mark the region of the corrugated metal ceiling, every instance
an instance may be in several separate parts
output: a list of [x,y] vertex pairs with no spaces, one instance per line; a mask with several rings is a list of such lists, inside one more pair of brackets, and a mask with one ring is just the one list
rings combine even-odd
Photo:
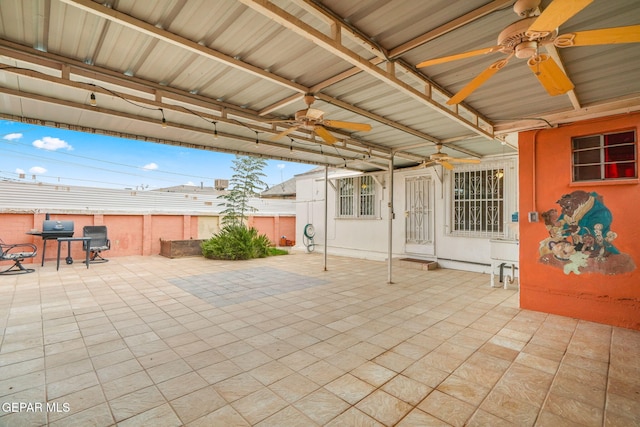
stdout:
[[[1,117],[160,142],[220,151],[365,170],[384,170],[393,154],[395,167],[413,166],[435,151],[434,143],[443,143],[451,156],[480,158],[504,153],[505,147],[494,139],[507,132],[548,125],[541,118],[552,124],[588,118],[595,106],[601,115],[640,110],[640,51],[637,44],[579,47],[559,50],[558,57],[576,87],[572,94],[549,97],[522,59],[515,59],[455,108],[444,103],[503,53],[493,53],[416,70],[415,65],[423,60],[496,45],[497,33],[518,19],[511,8],[515,0],[469,0],[464,2],[409,0],[215,0],[32,0],[0,0],[0,111]],[[596,0],[560,27],[560,33],[640,24],[640,11],[635,0]],[[328,119],[371,124],[371,132],[330,129],[339,142],[330,146],[303,127],[276,141],[270,138],[292,125],[272,121],[292,118],[296,111],[306,108],[302,96],[309,91],[317,97],[312,107],[323,111]],[[98,106],[89,106],[89,94],[96,93]],[[165,129],[159,125],[163,114],[169,124]],[[543,0],[542,10],[551,3]]]

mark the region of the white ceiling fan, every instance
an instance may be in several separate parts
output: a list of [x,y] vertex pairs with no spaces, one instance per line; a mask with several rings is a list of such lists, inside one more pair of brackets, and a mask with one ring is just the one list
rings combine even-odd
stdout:
[[424,167],[426,167],[437,164],[441,165],[445,168],[452,171],[455,167],[451,163],[464,163],[479,164],[481,160],[475,159],[464,159],[456,158],[452,157],[441,151],[442,149],[442,144],[436,144],[436,153],[431,154],[428,159],[423,162]]
[[312,103],[316,100],[312,94],[306,94],[303,101],[307,104],[307,108],[296,112],[293,119],[287,120],[270,121],[269,123],[291,123],[293,126],[276,135],[270,139],[277,140],[301,128],[311,131],[322,138],[328,144],[333,144],[339,140],[331,134],[327,128],[332,128],[347,129],[357,131],[370,131],[372,127],[368,124],[333,120],[328,120],[324,118],[325,112],[318,109],[311,108]]
[[427,60],[417,64],[418,68],[431,66],[451,61],[497,52],[509,55],[493,63],[446,102],[450,105],[457,104],[461,102],[507,64],[514,55],[518,58],[527,59],[527,64],[548,93],[553,96],[563,94],[575,88],[573,83],[551,56],[539,52],[539,47],[550,44],[562,48],[568,47],[640,42],[640,25],[591,30],[558,35],[558,28],[572,17],[590,4],[594,0],[554,0],[539,16],[535,16],[541,0],[517,0],[513,7],[515,14],[524,18],[506,27],[498,36],[498,45],[490,47],[443,57]]

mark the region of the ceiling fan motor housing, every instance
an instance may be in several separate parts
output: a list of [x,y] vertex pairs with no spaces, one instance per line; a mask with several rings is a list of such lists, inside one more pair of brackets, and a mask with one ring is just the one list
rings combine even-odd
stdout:
[[515,53],[518,58],[528,58],[535,55],[538,45],[549,43],[557,36],[557,29],[550,33],[532,40],[526,33],[530,26],[538,17],[528,17],[515,22],[504,29],[498,36],[498,44],[501,48],[500,51],[507,54]]
[[295,120],[300,123],[301,127],[308,128],[313,128],[315,120],[311,118],[307,115],[308,109],[303,109],[305,110],[300,110],[295,113]]

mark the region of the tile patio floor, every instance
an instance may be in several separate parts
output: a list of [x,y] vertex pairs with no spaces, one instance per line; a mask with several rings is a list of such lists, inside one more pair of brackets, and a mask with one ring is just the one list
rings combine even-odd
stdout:
[[[117,426],[407,426],[623,426],[640,425],[640,332],[518,309],[518,291],[490,288],[488,275],[450,270],[426,271],[394,267],[394,285],[386,285],[386,263],[329,256],[329,272],[322,271],[322,255],[295,254],[245,262],[219,262],[199,258],[123,257],[87,269],[79,262],[56,269],[53,261],[29,275],[0,277],[0,425]],[[31,404],[18,413],[20,402]]]

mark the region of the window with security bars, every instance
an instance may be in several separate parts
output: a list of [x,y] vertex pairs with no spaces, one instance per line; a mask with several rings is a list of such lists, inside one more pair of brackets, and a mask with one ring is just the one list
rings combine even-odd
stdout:
[[375,210],[376,188],[374,179],[370,176],[345,178],[338,180],[338,216],[346,218],[353,217],[375,217]]
[[452,230],[453,234],[475,237],[499,237],[503,235],[504,219],[504,168],[490,168],[488,169],[481,169],[457,171],[453,173],[453,225]]
[[375,184],[372,176],[364,176],[359,178],[359,217],[371,217],[375,215],[374,203],[375,201]]
[[355,178],[345,178],[339,180],[338,191],[338,216],[343,217],[350,217],[354,216],[354,182]]
[[573,182],[588,181],[596,181],[638,178],[637,146],[635,130],[620,132],[572,138],[572,156]]

